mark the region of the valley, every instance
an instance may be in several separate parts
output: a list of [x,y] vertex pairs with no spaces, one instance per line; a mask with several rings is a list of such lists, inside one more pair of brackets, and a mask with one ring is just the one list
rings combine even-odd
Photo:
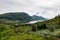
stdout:
[[[26,16],[25,13],[24,14],[20,14],[20,15],[25,15],[25,16],[18,16],[18,13],[17,14],[13,14],[14,16],[11,16],[12,14],[4,14],[4,15],[0,15],[0,40],[60,40],[60,16],[59,15],[52,19],[49,20],[37,20],[35,21],[35,20],[32,20],[32,17],[30,15],[29,18],[27,18],[29,16],[25,17]],[[20,20],[20,19],[22,19]],[[15,19],[16,18],[16,19]],[[28,19],[28,20],[27,20]],[[23,20],[23,21],[22,21]]]

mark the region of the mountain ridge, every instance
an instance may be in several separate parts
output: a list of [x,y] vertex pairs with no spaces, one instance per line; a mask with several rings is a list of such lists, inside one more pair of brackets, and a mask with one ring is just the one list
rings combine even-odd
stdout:
[[14,13],[10,12],[12,13],[8,13],[2,14],[0,15],[0,19],[2,19],[13,20],[15,21],[16,20],[23,22],[28,22],[32,20],[32,17],[27,14],[28,13],[22,12],[12,12]]
[[[41,16],[39,16],[35,15],[31,16],[27,13],[23,12],[8,12],[10,13],[0,14],[0,20],[1,22],[6,22],[4,23],[11,21],[9,22],[13,21],[11,22],[15,21],[13,22],[17,21],[16,22],[26,23],[32,21],[43,20],[47,20],[47,19]],[[6,20],[7,21],[5,21],[5,20]]]
[[48,20],[48,19],[41,16],[34,15],[31,17],[35,20]]

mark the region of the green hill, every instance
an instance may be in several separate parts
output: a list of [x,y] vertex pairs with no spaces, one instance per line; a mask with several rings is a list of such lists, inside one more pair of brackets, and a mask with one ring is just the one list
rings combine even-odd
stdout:
[[1,14],[0,17],[1,22],[3,20],[7,21],[5,20],[12,21],[17,21],[24,22],[28,22],[32,20],[32,17],[27,14],[28,13],[22,12],[11,12],[13,13],[9,13]]
[[52,19],[47,21],[47,25],[52,27],[59,28],[60,28],[60,16],[56,16],[56,17]]
[[[56,17],[47,21],[39,22],[38,22],[34,24],[22,24],[20,23],[19,25],[13,24],[8,24],[10,25],[3,23],[1,24],[0,22],[0,40],[60,40],[60,16],[56,16]],[[10,20],[10,19],[9,18],[9,20]],[[15,19],[14,18],[14,20],[15,20]]]
[[51,31],[55,31],[56,29],[60,29],[60,16],[57,16],[54,18],[46,21],[40,22],[35,23],[34,25],[36,25],[38,30],[49,29]]
[[60,25],[60,16],[56,16],[55,18],[42,22],[39,22],[35,24],[39,24],[39,25],[44,23],[48,26],[47,27],[51,26],[54,27],[59,27]]

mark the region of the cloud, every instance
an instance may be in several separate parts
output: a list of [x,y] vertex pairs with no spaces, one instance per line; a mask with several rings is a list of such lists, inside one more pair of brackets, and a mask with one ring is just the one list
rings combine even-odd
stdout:
[[[60,0],[0,0],[0,13],[9,12],[18,12],[16,11],[22,12],[20,11],[26,12],[30,15],[38,15],[35,13],[39,13],[38,17],[39,16],[42,16],[48,18],[52,18],[56,16],[57,14],[58,16],[58,11],[60,15]],[[49,16],[48,17],[48,15],[49,15]]]

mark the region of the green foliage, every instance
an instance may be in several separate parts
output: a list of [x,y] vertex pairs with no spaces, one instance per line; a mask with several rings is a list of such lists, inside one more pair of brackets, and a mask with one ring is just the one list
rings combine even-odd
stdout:
[[[29,31],[31,30],[31,27],[29,26],[25,26],[13,27],[10,25],[4,24],[0,24],[0,40],[44,40],[43,37],[38,37],[36,33],[34,32]],[[29,33],[30,32],[32,33]]]
[[37,31],[36,25],[32,25],[32,31],[36,32],[36,29]]
[[[44,22],[39,22],[34,25],[37,25],[37,27],[39,29],[39,26],[41,28],[40,31],[41,31],[41,29],[44,30],[41,32],[43,36],[44,35],[43,37],[45,38],[45,40],[58,40],[60,38],[60,16],[58,16],[54,18],[47,21],[44,21]],[[44,33],[42,33],[44,31],[47,29],[49,32],[47,32],[47,34],[45,34],[45,32]],[[43,28],[46,26],[46,29]],[[46,37],[46,35],[48,36],[48,37]],[[50,33],[49,35],[48,33]],[[58,30],[56,31],[56,30]],[[42,26],[41,26],[42,25]],[[44,27],[43,27],[44,26]],[[42,27],[42,28],[41,27]],[[59,29],[59,30],[58,29]],[[49,37],[49,38],[48,37]],[[48,38],[48,39],[47,38]]]
[[60,39],[60,23],[59,19],[60,21],[60,16],[59,16],[57,17],[56,17],[50,20],[42,22],[40,22],[33,24],[30,25],[18,23],[0,23],[0,40],[58,40],[59,39],[60,40],[59,37]]

